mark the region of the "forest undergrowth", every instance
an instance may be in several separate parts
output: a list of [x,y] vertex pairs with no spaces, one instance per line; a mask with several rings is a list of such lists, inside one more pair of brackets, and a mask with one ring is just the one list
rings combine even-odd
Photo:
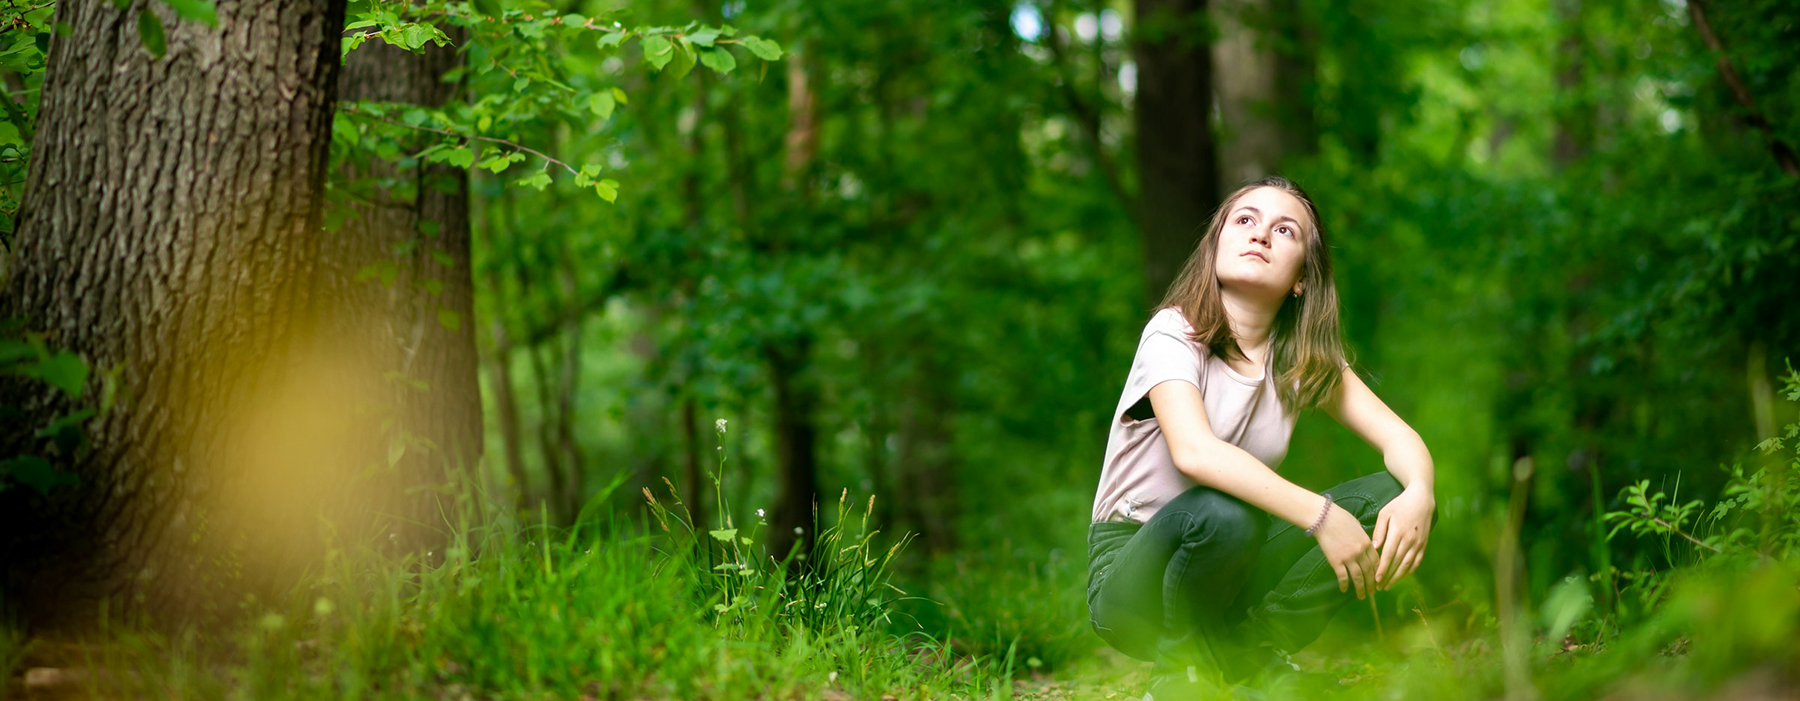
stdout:
[[[32,640],[13,628],[0,629],[6,698],[387,699],[733,699],[1136,698],[1146,685],[1148,667],[1110,652],[1086,630],[1081,557],[994,546],[932,561],[904,579],[923,581],[910,592],[895,573],[910,540],[871,529],[874,502],[843,495],[821,515],[811,560],[767,556],[764,513],[736,521],[721,489],[715,523],[695,524],[674,490],[643,493],[648,520],[600,513],[598,497],[571,528],[524,520],[471,484],[457,493],[444,550],[399,558],[343,548],[278,603],[248,602],[228,630],[170,632],[116,623],[95,639]],[[1637,483],[1622,495],[1626,508],[1606,515],[1611,537],[1650,545],[1625,568],[1565,578],[1538,601],[1495,605],[1492,582],[1468,581],[1445,592],[1409,581],[1336,622],[1323,640],[1293,658],[1309,674],[1273,677],[1256,683],[1269,697],[1574,699],[1579,698],[1791,698],[1800,691],[1800,655],[1791,643],[1800,620],[1800,423],[1794,423],[1731,468],[1727,489],[1714,501],[1688,500]],[[1800,402],[1800,375],[1789,369],[1783,392]]]

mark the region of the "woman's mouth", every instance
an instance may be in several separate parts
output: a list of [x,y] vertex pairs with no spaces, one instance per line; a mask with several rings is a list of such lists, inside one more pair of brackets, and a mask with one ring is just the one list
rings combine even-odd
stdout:
[[1243,256],[1254,256],[1262,260],[1263,262],[1268,263],[1269,261],[1265,254],[1259,251],[1251,250],[1240,255]]

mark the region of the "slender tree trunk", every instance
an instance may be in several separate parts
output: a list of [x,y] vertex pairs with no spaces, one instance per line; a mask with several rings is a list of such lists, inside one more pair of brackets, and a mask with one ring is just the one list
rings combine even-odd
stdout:
[[[805,330],[792,337],[770,340],[763,347],[775,392],[776,447],[782,478],[781,496],[776,511],[770,543],[776,556],[784,556],[798,545],[802,552],[809,551],[816,537],[814,509],[818,501],[816,411],[821,398],[814,380],[807,371],[811,355],[811,338]],[[788,60],[789,112],[785,142],[783,185],[802,208],[810,204],[812,196],[808,183],[817,144],[817,102],[812,81],[820,72],[807,53],[798,53]],[[786,254],[786,230],[775,230],[772,249],[776,255]]]
[[918,350],[921,361],[904,400],[898,431],[899,440],[898,459],[900,470],[910,484],[903,508],[929,550],[935,554],[954,548],[954,524],[958,514],[950,420],[955,411],[945,385],[949,383],[950,372],[930,350]]
[[[495,399],[495,409],[503,443],[505,466],[517,490],[516,506],[523,505],[529,492],[528,478],[524,465],[517,404],[517,391],[511,376],[510,363],[512,352],[511,342],[503,321],[497,318],[493,322],[494,348],[487,364]],[[498,290],[499,286],[495,282],[493,289]]]
[[1584,94],[1583,67],[1586,60],[1581,19],[1582,15],[1582,0],[1553,0],[1554,12],[1561,35],[1555,54],[1556,105],[1553,118],[1554,130],[1552,160],[1560,169],[1578,160],[1586,154],[1592,142],[1594,114]]
[[1214,140],[1209,117],[1213,107],[1212,58],[1198,27],[1204,27],[1206,0],[1134,0],[1136,25],[1133,35],[1133,52],[1139,72],[1135,111],[1139,196],[1145,255],[1145,294],[1151,305],[1159,301],[1198,241],[1198,234],[1220,199]]
[[[234,607],[245,588],[271,590],[320,551],[311,524],[340,485],[318,465],[346,457],[317,441],[343,430],[307,383],[318,359],[300,357],[320,240],[320,209],[336,92],[343,0],[218,0],[216,28],[180,20],[162,3],[133,2],[125,11],[105,2],[60,2],[49,53],[34,149],[13,256],[7,263],[0,317],[22,317],[54,346],[79,353],[94,369],[117,368],[129,399],[87,425],[93,448],[83,459],[52,455],[81,481],[44,497],[16,488],[0,494],[1,597],[34,628],[84,624],[99,612],[98,600],[175,619]],[[0,455],[31,449],[29,431],[71,407],[40,384],[5,384],[3,402],[26,410],[27,420],[0,428]],[[152,60],[139,39],[137,13],[147,7],[167,26],[166,56]],[[240,565],[235,573],[215,565],[226,560]]]
[[[558,496],[557,503],[562,510],[565,522],[571,522],[577,516],[584,497],[585,477],[579,448],[574,431],[576,396],[580,380],[582,315],[571,309],[565,320],[564,340],[556,417],[557,448],[566,471],[565,493]],[[574,273],[565,264],[560,273],[565,298],[573,308],[576,295]]]
[[1227,185],[1251,181],[1278,171],[1283,155],[1283,127],[1276,113],[1280,95],[1277,87],[1281,81],[1274,37],[1270,36],[1271,0],[1217,0],[1213,6],[1213,17],[1221,35],[1212,47],[1213,79],[1219,102],[1220,124],[1218,151],[1220,180]]
[[1296,0],[1219,0],[1212,9],[1221,36],[1213,48],[1214,80],[1219,106],[1219,176],[1222,190],[1285,170],[1293,159],[1316,151],[1316,128],[1312,119],[1311,96],[1314,89],[1314,50],[1311,34]]
[[704,486],[702,482],[700,434],[697,425],[697,409],[694,400],[690,397],[682,402],[682,424],[685,444],[683,486],[685,492],[683,499],[689,511],[692,523],[698,525],[707,523],[707,512],[704,500]]
[[[342,227],[324,234],[319,255],[319,302],[313,306],[321,355],[342,353],[333,382],[353,388],[358,403],[348,409],[379,431],[365,432],[358,450],[379,486],[374,492],[394,496],[361,513],[389,517],[391,541],[418,547],[434,541],[429,524],[440,522],[430,492],[414,488],[446,481],[446,469],[472,466],[482,449],[481,402],[474,334],[470,227],[466,170],[439,164],[406,166],[363,154],[344,168],[346,186],[394,181],[395,187],[376,187],[363,202],[330,203],[350,210]],[[370,100],[442,107],[457,88],[442,77],[462,62],[454,47],[431,47],[418,55],[377,41],[349,54],[340,84],[343,100]],[[363,273],[391,265],[392,277]]]
[[772,522],[771,545],[776,556],[783,557],[796,546],[808,553],[816,537],[814,511],[818,501],[817,464],[817,429],[814,416],[819,400],[819,394],[811,378],[802,374],[810,359],[810,344],[804,339],[767,348],[764,353],[769,360],[775,395],[776,448],[782,475],[781,499]]

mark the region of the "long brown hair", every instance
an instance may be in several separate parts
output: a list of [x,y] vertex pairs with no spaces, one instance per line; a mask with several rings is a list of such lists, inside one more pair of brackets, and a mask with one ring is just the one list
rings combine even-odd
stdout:
[[1216,209],[1199,243],[1158,308],[1176,307],[1194,328],[1193,341],[1205,345],[1211,353],[1222,358],[1247,359],[1230,328],[1216,269],[1219,236],[1238,200],[1251,191],[1264,186],[1280,190],[1301,201],[1312,221],[1305,239],[1305,255],[1301,273],[1302,291],[1297,299],[1291,296],[1279,308],[1271,332],[1272,353],[1264,376],[1276,380],[1278,396],[1287,412],[1321,405],[1334,395],[1340,383],[1346,357],[1340,328],[1339,307],[1325,235],[1314,203],[1299,186],[1280,176],[1269,176],[1236,190]]

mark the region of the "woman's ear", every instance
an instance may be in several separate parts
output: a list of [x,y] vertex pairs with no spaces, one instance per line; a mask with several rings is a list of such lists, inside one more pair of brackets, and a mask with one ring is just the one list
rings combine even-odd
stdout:
[[1297,282],[1293,288],[1292,293],[1295,297],[1300,297],[1303,293],[1303,285]]

